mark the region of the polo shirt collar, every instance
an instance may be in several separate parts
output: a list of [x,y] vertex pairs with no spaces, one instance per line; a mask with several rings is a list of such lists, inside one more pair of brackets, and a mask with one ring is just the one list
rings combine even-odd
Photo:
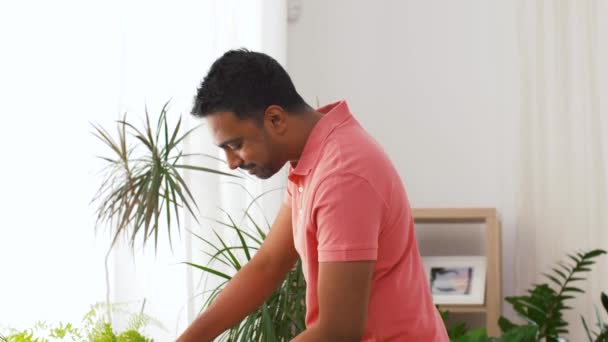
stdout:
[[294,176],[306,176],[311,170],[316,159],[316,157],[324,142],[333,130],[352,115],[345,100],[342,100],[322,107],[316,110],[324,115],[316,124],[308,137],[301,155],[296,167],[290,166],[289,179],[293,181]]

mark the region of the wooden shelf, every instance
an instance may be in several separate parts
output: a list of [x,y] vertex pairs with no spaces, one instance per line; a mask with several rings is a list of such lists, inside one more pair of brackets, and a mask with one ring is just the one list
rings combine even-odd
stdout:
[[500,332],[498,321],[501,311],[502,296],[501,287],[501,249],[500,226],[498,220],[496,208],[413,208],[413,214],[415,223],[482,223],[485,229],[486,273],[486,282],[485,305],[440,305],[439,309],[457,313],[483,313],[486,317],[486,328],[490,336],[498,336]]
[[487,309],[485,305],[439,305],[439,309],[443,311],[448,311],[451,313],[486,313]]
[[466,222],[474,223],[477,222],[485,222],[488,217],[496,216],[496,210],[493,208],[416,208],[412,210],[416,222],[426,223],[439,222],[453,223]]

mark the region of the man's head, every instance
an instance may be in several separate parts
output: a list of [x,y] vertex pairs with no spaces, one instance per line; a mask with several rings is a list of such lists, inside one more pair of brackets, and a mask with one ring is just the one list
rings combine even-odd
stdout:
[[296,91],[290,77],[277,61],[267,55],[242,49],[228,51],[213,64],[198,90],[192,112],[194,116],[207,118],[211,132],[218,145],[225,151],[229,166],[233,169],[239,167],[246,170],[260,178],[268,178],[280,170],[287,160],[290,152],[286,150],[289,140],[288,117],[311,109]]

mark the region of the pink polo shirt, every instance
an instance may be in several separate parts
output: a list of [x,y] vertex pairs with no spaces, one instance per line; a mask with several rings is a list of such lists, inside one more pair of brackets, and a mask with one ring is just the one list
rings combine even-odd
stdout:
[[381,147],[361,126],[351,114],[346,102],[342,101],[317,109],[325,115],[316,125],[310,135],[296,167],[290,167],[288,187],[285,196],[285,203],[292,208],[294,243],[303,263],[303,270],[307,283],[306,301],[307,307],[306,324],[309,328],[317,322],[319,315],[317,291],[318,267],[319,262],[340,262],[370,260],[375,261],[364,341],[395,341],[438,342],[449,341],[442,321],[433,304],[428,283],[425,276],[415,237],[414,224],[411,209],[399,175]]

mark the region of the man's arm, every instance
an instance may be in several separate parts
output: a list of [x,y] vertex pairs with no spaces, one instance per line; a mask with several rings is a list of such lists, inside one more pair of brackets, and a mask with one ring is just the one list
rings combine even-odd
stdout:
[[239,322],[262,304],[284,279],[297,260],[298,256],[293,243],[291,208],[283,204],[270,231],[259,250],[251,260],[231,280],[214,301],[210,308],[197,318],[183,334],[179,337],[178,342],[201,341],[210,341]]
[[348,342],[347,341],[359,342],[364,334],[367,318],[367,313],[371,284],[375,261],[355,261],[351,262],[319,262],[318,293],[319,317],[318,322],[293,340],[294,342],[325,341]]

